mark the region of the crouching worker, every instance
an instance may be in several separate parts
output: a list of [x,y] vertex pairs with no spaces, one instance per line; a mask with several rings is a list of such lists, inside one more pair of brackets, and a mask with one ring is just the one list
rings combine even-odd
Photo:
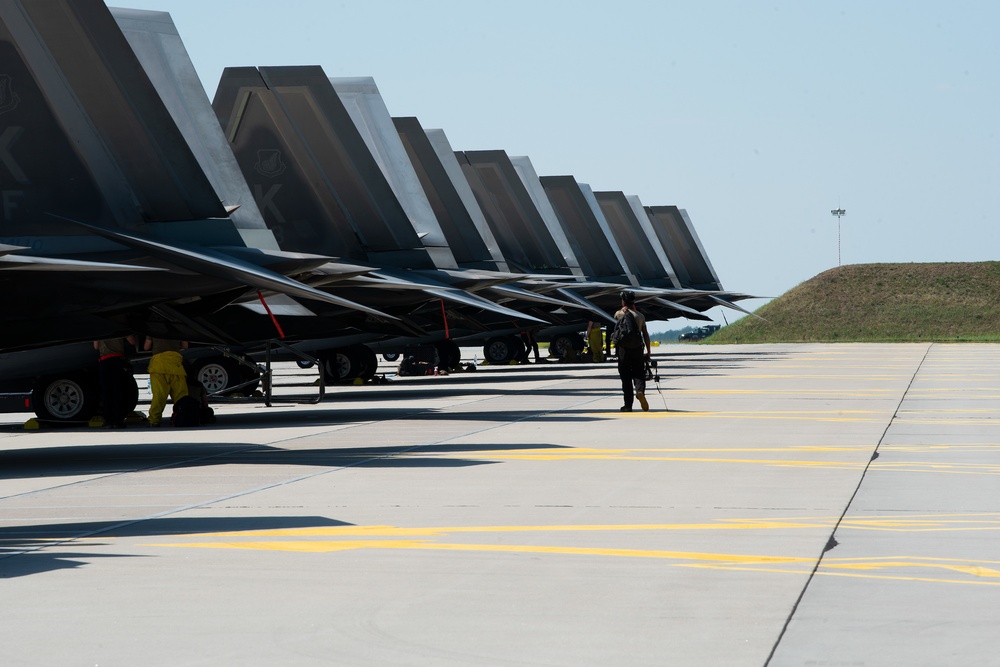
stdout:
[[152,396],[149,413],[149,425],[155,427],[161,425],[162,415],[169,395],[175,405],[180,399],[188,394],[186,378],[181,351],[189,345],[184,341],[146,337],[143,350],[154,352],[149,364],[149,372]]

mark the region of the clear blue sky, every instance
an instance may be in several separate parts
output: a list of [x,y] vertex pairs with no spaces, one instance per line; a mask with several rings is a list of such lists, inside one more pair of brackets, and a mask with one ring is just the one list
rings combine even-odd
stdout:
[[999,260],[997,197],[1000,186],[1000,2],[938,1],[620,1],[328,0],[123,0],[109,5],[170,11],[211,98],[224,66],[321,65],[330,76],[374,76],[392,116],[417,116],[425,127],[444,129],[456,150],[503,149],[512,155],[528,155],[540,175],[570,174],[598,190],[623,190],[650,205],[675,204],[687,210],[725,288],[773,298],[838,263],[837,221],[829,211],[840,206],[848,211],[841,224],[841,263]]

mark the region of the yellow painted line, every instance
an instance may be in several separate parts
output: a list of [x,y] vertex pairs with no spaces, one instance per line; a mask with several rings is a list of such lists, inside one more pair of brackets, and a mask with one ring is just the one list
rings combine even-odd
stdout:
[[[815,572],[820,576],[829,576],[855,578],[870,580],[885,580],[907,582],[993,586],[1000,586],[1000,582],[996,581],[973,579],[954,579],[934,577],[900,576],[866,573],[854,573],[825,570],[821,568]],[[683,567],[735,571],[749,571],[761,573],[780,574],[794,574],[799,575],[806,574],[801,570],[766,568],[768,569],[707,564],[688,563],[679,565]]]
[[[906,368],[899,374],[846,374],[838,372],[805,374],[801,373],[734,374],[726,377],[730,380],[751,379],[830,379],[834,380],[843,379],[854,381],[897,381],[908,379],[912,374],[912,369]],[[812,366],[804,366],[794,367],[786,366],[781,368],[790,370],[804,368],[816,368]],[[838,365],[836,371],[843,370],[842,366]],[[669,367],[664,370],[669,371]]]
[[[583,532],[640,532],[682,530],[724,530],[808,528],[823,528],[835,525],[836,517],[825,517],[818,519],[734,519],[708,523],[687,524],[683,523],[663,524],[627,524],[508,526],[421,527],[405,528],[385,525],[381,526],[324,526],[300,528],[221,532],[203,535],[207,537],[372,537],[434,537],[453,534]],[[186,537],[195,537],[200,535],[194,534]]]
[[866,418],[862,417],[831,417],[796,415],[763,414],[752,412],[739,413],[729,412],[725,413],[702,411],[693,411],[657,410],[655,404],[651,404],[651,411],[626,413],[614,412],[597,412],[585,413],[589,417],[599,418],[640,419],[691,419],[695,418],[761,420],[789,421],[830,422],[840,423],[847,422],[861,422],[866,423],[887,421],[891,415],[885,412],[881,417]]
[[976,565],[966,565],[918,562],[901,560],[885,561],[858,563],[822,563],[822,569],[874,571],[895,568],[937,568],[978,577],[1000,578],[1000,570]]
[[492,455],[480,452],[440,457],[446,458],[505,460],[557,461],[569,460],[644,461],[706,463],[751,464],[781,467],[793,467],[859,469],[864,468],[869,460],[855,462],[837,461],[820,461],[769,459],[723,458],[701,457],[618,455],[590,455],[576,456],[569,454],[520,455],[502,451],[498,451]]
[[[644,448],[597,448],[573,447],[569,451],[573,453],[590,454],[618,454],[634,452],[639,453],[681,453],[688,452],[711,453],[725,453],[740,452],[747,453],[770,452],[808,452],[813,453],[836,452],[869,452],[873,451],[873,445],[841,446],[806,445],[791,445],[787,447],[710,447]],[[522,454],[552,454],[552,448],[527,448],[516,450]],[[511,450],[476,450],[477,454],[507,453]],[[462,456],[463,452],[446,452],[445,456]],[[409,456],[419,456],[423,458],[427,455],[442,455],[432,452],[421,456],[418,452]]]
[[892,398],[902,393],[897,391],[871,389],[861,390],[855,388],[849,389],[805,390],[793,389],[735,389],[731,388],[719,389],[677,388],[670,387],[670,396],[687,394],[708,395],[736,395],[769,396],[773,395],[798,397],[841,396],[873,397],[874,396]]
[[681,560],[710,561],[738,564],[813,563],[813,558],[727,554],[631,549],[520,545],[503,545],[440,543],[406,540],[357,540],[353,541],[256,542],[198,542],[148,545],[148,546],[224,549],[239,549],[317,553],[322,553],[360,549],[394,549],[524,553],[603,556]]
[[737,415],[760,416],[819,416],[828,415],[832,416],[851,415],[868,415],[887,416],[894,413],[890,410],[848,410],[844,409],[828,410],[812,410],[764,410],[742,411],[734,411],[723,413],[710,413],[704,412],[700,414],[722,414]]
[[954,451],[987,451],[1000,449],[1000,444],[986,443],[935,443],[904,445],[900,444],[888,445],[884,444],[879,446],[880,451],[918,452],[925,453],[930,453],[941,450]]
[[[399,528],[391,526],[340,526],[207,534],[199,537],[217,538],[209,541],[190,541],[145,545],[170,548],[233,549],[296,553],[329,553],[367,549],[392,550],[422,550],[491,553],[519,553],[626,558],[649,558],[673,561],[675,566],[803,575],[810,572],[816,558],[764,555],[598,547],[438,542],[413,537],[427,538],[456,533],[586,531],[631,531],[635,530],[747,528],[805,528],[814,526],[803,522],[746,520],[725,525],[705,524],[662,524],[563,526],[514,526],[429,528]],[[947,583],[1000,585],[1000,561],[897,556],[870,558],[823,558],[818,574],[863,578]],[[892,574],[898,570],[939,570],[968,577],[964,579]],[[317,537],[346,537],[351,539],[288,539],[286,538]],[[219,540],[219,537],[253,538]],[[824,522],[834,522],[834,517],[824,517]],[[260,539],[269,536],[287,539]]]
[[944,418],[940,419],[933,419],[921,418],[919,419],[909,418],[897,420],[901,423],[908,425],[936,425],[959,426],[971,426],[982,427],[989,426],[994,428],[1000,426],[1000,419],[948,419]]
[[[700,523],[624,524],[583,524],[403,527],[387,525],[344,525],[189,534],[188,538],[200,537],[281,538],[303,537],[392,538],[425,538],[459,534],[527,533],[650,532],[692,530],[769,530],[825,528],[834,526],[840,517],[829,515],[825,516],[782,518],[732,518]],[[841,523],[841,528],[874,528],[891,529],[906,528],[923,531],[933,527],[950,530],[966,528],[979,530],[985,527],[1000,528],[1000,513],[954,514],[931,514],[900,517],[895,515],[845,518]]]
[[872,465],[872,469],[881,472],[899,472],[974,475],[995,475],[1000,474],[1000,465],[992,464],[938,464],[916,463],[897,463],[889,464],[876,461]]

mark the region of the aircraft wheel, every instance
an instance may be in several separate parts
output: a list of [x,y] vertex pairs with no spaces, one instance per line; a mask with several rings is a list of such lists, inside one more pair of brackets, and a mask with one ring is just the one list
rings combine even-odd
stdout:
[[[231,388],[253,379],[259,379],[259,374],[235,360],[227,357],[213,357],[196,361],[194,365],[195,378],[202,383],[208,393],[213,394],[229,395],[235,392]],[[258,386],[254,384],[238,390],[242,393],[247,394],[252,393]]]
[[326,382],[330,383],[341,382],[358,377],[359,360],[356,353],[352,355],[349,348],[340,348],[326,351],[321,358],[323,363],[323,367]]
[[567,351],[573,349],[579,351],[583,349],[584,345],[584,340],[578,335],[568,334],[565,334],[554,337],[550,343],[550,350],[554,351],[554,356],[565,359]]
[[314,362],[300,359],[295,362],[300,369],[308,369],[314,366]]
[[390,353],[382,353],[381,357],[382,356],[384,360],[391,363],[397,361],[401,355],[397,352],[392,352]]
[[519,340],[511,336],[504,336],[491,338],[486,341],[483,352],[485,357],[490,363],[495,365],[508,363],[516,357],[523,347]]
[[355,377],[359,377],[365,380],[369,380],[375,376],[378,368],[378,360],[376,355],[372,349],[364,345],[358,344],[350,347],[348,352],[356,357],[358,370]]
[[79,373],[71,375],[46,378],[37,384],[32,393],[32,402],[37,416],[42,420],[59,421],[89,421],[97,412],[99,401],[99,390],[93,379]]
[[439,366],[451,371],[456,369],[460,366],[461,360],[461,350],[458,344],[451,340],[447,339],[435,343],[435,347],[437,351],[439,359]]
[[130,415],[137,407],[139,396],[139,391],[137,383],[132,373],[125,372],[122,379],[123,384],[122,397],[123,397],[121,414],[126,415]]

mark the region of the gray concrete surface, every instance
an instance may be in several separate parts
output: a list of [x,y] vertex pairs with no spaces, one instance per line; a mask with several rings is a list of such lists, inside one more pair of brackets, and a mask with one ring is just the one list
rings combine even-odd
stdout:
[[[322,405],[219,405],[219,424],[195,429],[20,429],[26,415],[0,415],[0,665],[985,665],[997,663],[1000,566],[996,494],[1000,345],[841,345],[659,347],[660,383],[649,386],[651,412],[623,414],[613,364],[498,367],[448,377],[402,378],[381,386],[333,387]],[[284,372],[285,394],[307,393],[309,376],[293,367]]]

